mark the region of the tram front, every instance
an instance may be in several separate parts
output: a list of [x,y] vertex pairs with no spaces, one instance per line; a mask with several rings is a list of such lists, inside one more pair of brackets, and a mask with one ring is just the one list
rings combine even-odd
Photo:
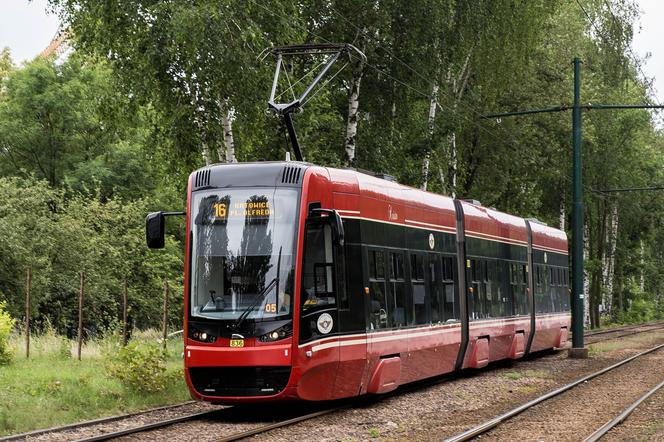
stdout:
[[[188,193],[185,283],[185,344],[184,351],[186,379],[193,397],[213,402],[235,402],[289,396],[285,389],[290,378],[293,340],[293,311],[295,294],[297,237],[300,211],[301,182],[305,165],[286,166],[282,163],[255,163],[213,166],[195,172],[190,176]],[[163,245],[163,212],[148,215],[147,226],[148,245]]]

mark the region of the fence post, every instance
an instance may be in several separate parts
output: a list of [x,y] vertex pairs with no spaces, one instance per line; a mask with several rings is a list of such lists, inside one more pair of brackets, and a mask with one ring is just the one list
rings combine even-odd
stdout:
[[28,267],[27,272],[26,292],[25,305],[25,330],[26,358],[30,358],[30,301],[32,278],[32,272],[30,267]]
[[123,315],[122,338],[122,343],[125,347],[127,343],[127,305],[128,299],[127,288],[127,284],[126,279],[123,283]]
[[77,355],[79,362],[81,359],[82,340],[83,328],[83,300],[84,288],[85,276],[83,271],[81,270],[80,275],[79,305],[78,314],[79,318],[78,329],[78,348]]
[[163,307],[163,347],[164,351],[166,350],[167,342],[168,318],[168,309],[169,287],[168,280],[164,278],[164,290],[163,294],[164,298]]

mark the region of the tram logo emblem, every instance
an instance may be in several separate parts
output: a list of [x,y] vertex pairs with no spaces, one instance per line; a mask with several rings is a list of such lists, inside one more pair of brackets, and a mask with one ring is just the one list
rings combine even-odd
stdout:
[[431,232],[429,235],[428,242],[430,249],[434,250],[435,242],[434,236]]
[[322,334],[326,334],[330,333],[333,327],[333,319],[331,315],[327,313],[323,313],[318,317],[317,324],[318,331]]

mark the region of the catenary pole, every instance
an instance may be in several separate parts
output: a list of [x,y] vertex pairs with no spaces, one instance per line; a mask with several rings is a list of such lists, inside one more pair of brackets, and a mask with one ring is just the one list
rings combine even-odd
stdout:
[[584,346],[584,325],[583,320],[584,308],[583,249],[584,245],[583,230],[583,222],[582,165],[582,127],[580,93],[581,75],[580,68],[581,62],[579,58],[575,58],[573,62],[574,66],[574,102],[572,112],[573,143],[573,202],[572,225],[572,314],[572,348],[581,350]]

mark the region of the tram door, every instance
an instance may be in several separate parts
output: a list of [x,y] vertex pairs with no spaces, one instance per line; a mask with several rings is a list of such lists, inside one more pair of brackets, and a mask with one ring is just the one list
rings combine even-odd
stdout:
[[335,386],[335,394],[341,397],[357,395],[363,386],[362,381],[366,376],[367,366],[366,362],[367,354],[366,324],[365,319],[366,297],[363,275],[362,250],[360,244],[347,244],[342,247],[337,247],[335,255],[335,269],[337,283],[339,330],[341,334],[339,344],[339,366]]

